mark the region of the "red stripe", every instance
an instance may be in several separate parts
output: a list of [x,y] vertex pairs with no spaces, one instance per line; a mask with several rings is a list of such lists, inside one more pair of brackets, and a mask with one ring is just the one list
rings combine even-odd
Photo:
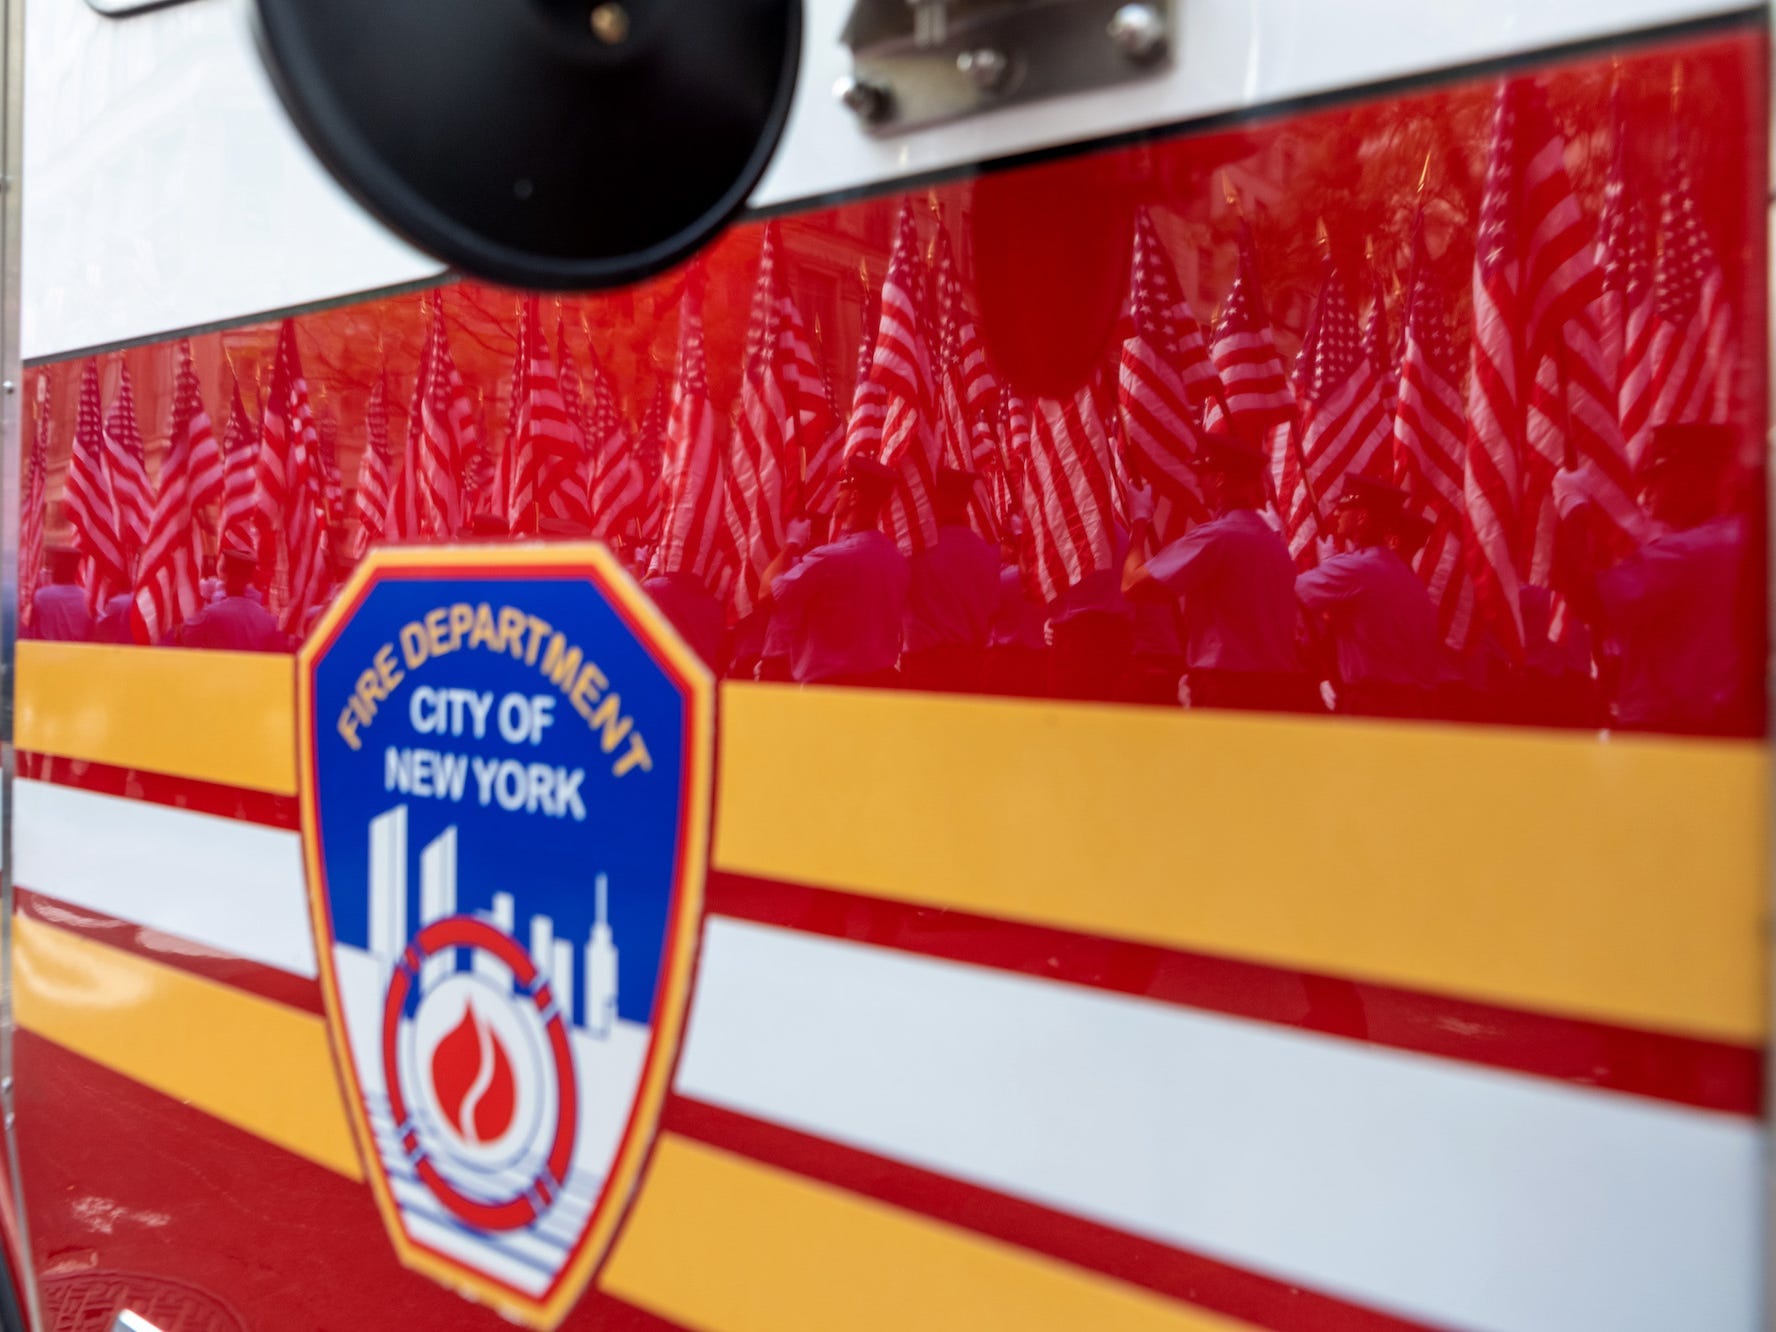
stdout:
[[320,1015],[324,1010],[318,982],[264,964],[248,960],[152,928],[118,919],[21,887],[15,889],[15,909],[18,914],[150,960],[300,1010]]
[[53,784],[292,831],[301,828],[297,797],[177,776],[21,750],[17,756],[17,777]]
[[1281,1332],[1411,1332],[1424,1326],[1033,1203],[675,1094],[666,1104],[661,1127],[721,1149],[1066,1262],[1168,1297]]
[[[50,1309],[73,1314],[63,1302],[84,1274],[109,1281],[143,1307],[170,1282],[224,1302],[237,1321],[219,1326],[264,1329],[412,1328],[491,1332],[513,1326],[497,1313],[401,1266],[368,1188],[29,1033],[16,1036],[20,1076],[17,1094],[22,1183],[29,1194],[32,1252]],[[679,1326],[593,1288],[566,1314],[561,1332],[666,1332]],[[95,1192],[104,1198],[110,1222],[95,1225],[91,1211]]]
[[711,913],[970,964],[1600,1089],[1751,1117],[1761,1113],[1764,1058],[1759,1048],[1544,1014],[1396,987],[891,901],[835,890],[802,886],[713,871],[706,896]]

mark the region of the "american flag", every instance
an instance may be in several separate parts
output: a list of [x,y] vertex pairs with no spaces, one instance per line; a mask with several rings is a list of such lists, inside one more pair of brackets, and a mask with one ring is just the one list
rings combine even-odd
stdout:
[[256,492],[256,441],[251,421],[241,395],[239,385],[237,380],[231,384],[229,417],[223,433],[224,489],[219,529],[219,549],[236,548],[251,552],[258,551]]
[[[224,465],[221,447],[213,428],[193,438],[190,465],[190,492],[192,509],[197,518],[201,532],[205,526],[205,515],[222,503],[224,495]],[[188,353],[190,344],[184,344]]]
[[118,386],[104,425],[105,461],[112,488],[126,568],[132,576],[147,536],[154,505],[154,494],[146,468],[145,445],[134,403],[132,381],[125,358],[118,356]]
[[319,445],[319,459],[324,490],[327,522],[331,531],[343,527],[346,515],[343,485],[337,450],[339,430],[338,420],[329,413],[325,415],[317,414],[315,423]]
[[562,404],[573,432],[572,447],[556,447],[552,455],[552,471],[545,485],[546,500],[542,508],[550,517],[571,523],[578,528],[589,531],[592,525],[595,460],[592,450],[592,422],[587,410],[581,377],[568,341],[565,320],[558,320],[556,335],[557,359]]
[[721,576],[721,453],[716,412],[709,403],[701,312],[700,274],[694,270],[681,304],[678,343],[671,410],[668,419],[663,485],[664,496],[661,535],[651,563],[650,574],[685,573],[699,578],[712,593],[718,593]]
[[644,478],[644,494],[641,526],[636,536],[651,549],[658,542],[664,507],[663,478],[670,407],[670,399],[665,382],[658,382],[639,428],[636,447],[637,460]]
[[886,512],[888,532],[908,555],[924,550],[936,541],[937,527],[932,495],[939,463],[939,437],[933,426],[934,385],[928,340],[927,281],[920,255],[915,217],[910,200],[902,205],[889,267],[881,289],[881,314],[868,377],[879,388],[884,398],[879,459],[898,473]]
[[822,419],[826,422],[824,433],[804,462],[802,497],[803,508],[809,513],[829,513],[833,507],[845,452],[846,423],[838,413],[830,376],[825,344],[817,325],[814,354],[818,364]]
[[[851,406],[848,416],[843,450],[845,458],[860,454],[879,457],[888,397],[884,385],[873,380],[870,373],[880,324],[880,304],[865,272],[860,274],[864,287],[860,308],[861,330]],[[839,476],[836,469],[830,480],[830,488],[809,505],[813,511],[831,512]]]
[[803,386],[786,309],[786,299],[777,270],[779,241],[775,224],[766,225],[747,336],[747,348],[736,422],[729,447],[724,514],[736,575],[731,592],[736,619],[746,617],[756,606],[764,573],[782,550],[785,527],[797,504],[800,481],[799,426]]
[[1225,396],[1221,380],[1202,328],[1176,274],[1150,212],[1143,207],[1136,217],[1137,258],[1143,243],[1157,260],[1150,272],[1154,287],[1154,299],[1162,305],[1164,323],[1173,349],[1171,360],[1185,387],[1193,415],[1192,424],[1200,424],[1212,405],[1224,404]]
[[1043,600],[1051,601],[1087,577],[1113,568],[1115,553],[1114,527],[1118,490],[1111,439],[1095,384],[1087,383],[1068,400],[1038,399],[1028,415],[1032,425],[1024,474],[1024,511],[1033,537],[1033,568]]
[[386,370],[380,369],[365,410],[365,440],[356,481],[355,509],[358,520],[356,552],[360,556],[383,538],[392,485],[392,470],[388,408],[388,388]]
[[1613,152],[1603,196],[1598,243],[1598,261],[1603,273],[1603,291],[1597,310],[1600,346],[1606,368],[1613,367],[1619,422],[1624,445],[1630,463],[1638,466],[1650,441],[1655,386],[1652,372],[1653,302],[1651,243],[1645,207],[1629,179],[1628,127],[1619,87],[1612,95]]
[[255,477],[255,512],[258,540],[256,544],[261,584],[267,588],[273,609],[288,604],[292,534],[286,525],[291,510],[290,479],[294,472],[288,407],[290,364],[285,343],[294,344],[294,322],[286,318],[280,328],[269,387],[262,411]]
[[993,538],[998,530],[986,485],[996,464],[997,444],[994,432],[982,425],[999,400],[999,385],[977,327],[968,310],[949,238],[940,215],[937,226],[933,275],[937,308],[938,409],[941,428],[940,448],[945,465],[981,476],[970,505],[970,524],[985,537]]
[[1720,423],[1729,420],[1733,389],[1732,315],[1727,302],[1725,277],[1698,210],[1688,167],[1674,143],[1661,207],[1659,255],[1655,271],[1651,374],[1656,390],[1652,423],[1694,421]]
[[[575,401],[571,410],[565,392],[566,384],[541,327],[539,299],[527,296],[523,303],[520,343],[526,354],[521,390],[514,398],[518,421],[508,446],[515,451],[510,478],[519,497],[534,496],[535,514],[519,511],[506,514],[512,531],[536,532],[541,518],[570,523],[583,533],[590,523],[587,477],[588,450],[585,433],[579,416],[577,374],[573,377]],[[564,327],[560,331],[564,367],[567,353]]]
[[1316,544],[1322,533],[1323,505],[1333,501],[1350,475],[1374,475],[1378,467],[1392,467],[1388,452],[1392,423],[1383,410],[1379,377],[1361,348],[1356,315],[1342,279],[1328,257],[1322,284],[1294,370],[1295,393],[1301,404],[1300,449],[1289,454],[1279,497],[1289,548],[1299,564],[1310,565],[1317,559]]
[[1519,182],[1519,128],[1511,84],[1504,84],[1497,95],[1492,139],[1480,209],[1473,282],[1474,334],[1472,343],[1464,465],[1464,495],[1468,526],[1468,566],[1475,588],[1477,620],[1488,627],[1509,654],[1520,658],[1524,642],[1519,578],[1519,527],[1526,409],[1530,385],[1524,337],[1528,301],[1520,219]]
[[430,324],[423,388],[419,401],[417,437],[411,425],[409,432],[409,464],[417,472],[418,530],[414,535],[451,540],[462,530],[466,516],[463,481],[466,469],[479,447],[475,408],[450,351],[441,291],[433,291],[429,300]]
[[1262,448],[1268,460],[1273,485],[1281,497],[1285,467],[1294,451],[1292,437],[1297,407],[1274,337],[1264,302],[1255,240],[1249,224],[1242,219],[1239,232],[1237,273],[1216,323],[1210,349],[1224,395],[1205,409],[1205,424],[1211,428],[1225,422],[1236,434]]
[[158,498],[136,585],[131,617],[132,631],[137,643],[160,643],[202,607],[199,585],[201,537],[195,519],[192,490],[192,462],[203,442],[214,449],[212,424],[202,404],[200,387],[188,342],[181,342],[175,382],[168,447],[160,471]]
[[532,297],[521,297],[513,367],[511,371],[507,420],[503,446],[496,466],[491,508],[506,520],[509,531],[515,535],[535,533],[537,461],[525,447],[521,430],[529,356],[528,343],[530,321],[526,314]]
[[[1198,447],[1195,412],[1186,373],[1192,361],[1180,352],[1175,313],[1183,297],[1153,222],[1144,211],[1137,215],[1131,276],[1130,330],[1121,347],[1118,403],[1130,466],[1155,489],[1154,531],[1161,544],[1179,535],[1187,524],[1208,516],[1191,458]],[[1208,361],[1199,329],[1195,339],[1200,364]]]
[[66,505],[74,543],[83,555],[82,577],[89,610],[96,615],[107,600],[131,585],[129,566],[119,527],[110,474],[106,463],[98,362],[90,358],[83,367],[72,454],[66,484]]
[[1391,422],[1396,408],[1399,385],[1399,365],[1397,349],[1391,339],[1383,285],[1379,275],[1371,273],[1369,288],[1369,309],[1364,321],[1360,342],[1362,352],[1376,373],[1384,417]]
[[592,458],[590,516],[592,532],[608,541],[631,538],[642,522],[646,486],[636,459],[633,439],[622,414],[615,386],[595,350],[588,343],[590,392],[587,433]]
[[45,526],[47,519],[47,477],[50,427],[48,394],[50,377],[44,371],[35,375],[32,409],[32,444],[26,467],[20,519],[19,590],[19,623],[29,629],[34,619],[34,595],[43,577],[45,556]]
[[429,325],[422,346],[406,419],[405,441],[390,499],[390,506],[384,529],[385,537],[400,540],[416,540],[427,535],[423,528],[419,460],[422,453],[422,404],[429,390],[433,341]]
[[285,458],[285,510],[281,518],[287,553],[289,591],[279,624],[285,632],[298,637],[305,631],[309,614],[323,603],[331,584],[326,505],[318,436],[311,410],[307,383],[301,366],[293,321],[285,320],[280,333],[277,361],[266,406],[262,458],[275,451]]
[[1457,358],[1448,327],[1446,296],[1433,272],[1422,238],[1422,214],[1415,227],[1413,263],[1405,317],[1405,337],[1393,438],[1396,457],[1402,463],[1402,481],[1416,510],[1429,516],[1432,530],[1415,563],[1436,607],[1443,640],[1459,650],[1466,643],[1473,612],[1473,593],[1464,558],[1464,493],[1463,452],[1466,424]]

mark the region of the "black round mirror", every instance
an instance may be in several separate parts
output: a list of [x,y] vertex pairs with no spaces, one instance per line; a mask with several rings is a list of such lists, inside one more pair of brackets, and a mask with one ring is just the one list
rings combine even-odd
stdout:
[[366,208],[410,242],[469,274],[510,285],[556,290],[604,287],[631,281],[672,264],[705,242],[742,205],[770,159],[790,108],[801,44],[801,0],[290,0],[255,0],[259,45],[286,108],[317,155]]

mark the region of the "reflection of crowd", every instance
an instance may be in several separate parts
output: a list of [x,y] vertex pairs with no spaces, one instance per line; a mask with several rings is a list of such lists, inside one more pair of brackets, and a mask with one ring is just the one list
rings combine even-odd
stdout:
[[[227,547],[218,560],[220,576],[208,569],[199,588],[204,607],[179,627],[170,642],[174,646],[256,652],[288,651],[293,645],[264,605],[263,594],[254,582],[258,563],[251,551]],[[40,640],[127,644],[137,641],[130,622],[135,595],[125,592],[109,599],[96,617],[91,614],[80,576],[81,552],[69,545],[52,545],[46,551],[47,581],[34,592],[29,636]]]
[[1263,454],[1225,431],[1208,436],[1195,462],[1212,516],[1158,549],[1151,540],[1152,498],[1134,489],[1120,575],[1084,580],[1051,606],[1037,605],[1015,563],[1015,531],[998,551],[969,525],[973,475],[949,470],[937,482],[938,543],[909,560],[879,527],[894,473],[865,457],[849,462],[830,534],[816,544],[804,523],[766,577],[769,598],[752,617],[724,635],[719,604],[692,580],[655,579],[646,586],[702,653],[727,673],[750,678],[1296,712],[1326,711],[1362,716],[1475,718],[1563,725],[1616,725],[1702,732],[1747,732],[1762,724],[1755,691],[1760,619],[1747,521],[1726,504],[1733,436],[1727,427],[1671,424],[1658,429],[1638,476],[1652,535],[1637,550],[1613,561],[1600,551],[1600,526],[1583,506],[1564,515],[1552,586],[1523,589],[1526,649],[1520,661],[1482,647],[1458,656],[1442,643],[1431,598],[1410,564],[1426,534],[1402,490],[1370,478],[1351,478],[1333,505],[1334,546],[1302,573],[1279,533],[1267,497]]

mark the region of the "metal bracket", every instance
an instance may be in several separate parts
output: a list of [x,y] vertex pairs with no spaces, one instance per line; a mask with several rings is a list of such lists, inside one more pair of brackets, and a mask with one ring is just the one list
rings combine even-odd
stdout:
[[856,0],[841,38],[853,55],[853,72],[835,85],[835,95],[871,133],[883,135],[1048,97],[1126,83],[1155,74],[1171,64],[1174,0],[883,0]]

